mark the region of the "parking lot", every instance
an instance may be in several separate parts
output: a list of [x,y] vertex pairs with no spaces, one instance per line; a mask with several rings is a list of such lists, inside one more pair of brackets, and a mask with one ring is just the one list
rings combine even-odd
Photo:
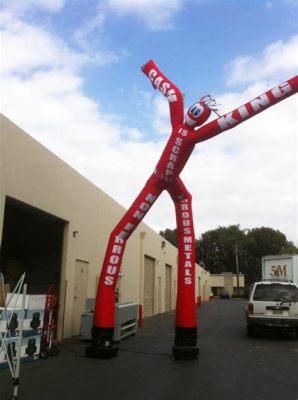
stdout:
[[[245,301],[237,299],[216,299],[198,308],[200,361],[172,361],[171,350],[174,338],[174,312],[162,314],[144,320],[144,325],[135,336],[128,338],[121,343],[118,357],[110,360],[98,360],[86,358],[84,352],[86,344],[76,339],[66,340],[59,345],[60,353],[57,357],[53,357],[21,366],[19,400],[75,400],[79,399],[124,400],[224,400],[279,400],[284,398],[288,400],[298,400],[298,339],[290,335],[282,335],[266,334],[254,339],[247,339],[244,313]],[[8,370],[0,370],[0,400],[7,400],[12,393],[11,377]]]

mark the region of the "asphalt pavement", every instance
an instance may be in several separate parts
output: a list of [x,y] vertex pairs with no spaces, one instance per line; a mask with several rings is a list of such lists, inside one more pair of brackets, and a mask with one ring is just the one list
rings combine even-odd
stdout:
[[[110,360],[89,359],[84,356],[86,343],[79,341],[76,337],[59,343],[60,352],[58,356],[21,365],[19,393],[19,400],[85,400],[89,399],[108,400],[264,400],[298,400],[298,339],[290,335],[276,335],[266,334],[259,338],[247,339],[246,334],[244,313],[245,301],[238,299],[216,299],[198,308],[199,344],[200,352],[199,361],[173,361],[170,356],[174,338],[174,311],[145,319],[143,327],[139,329],[136,335],[123,340],[119,347],[118,357]],[[11,378],[8,370],[0,370],[0,400],[7,400],[12,394]]]

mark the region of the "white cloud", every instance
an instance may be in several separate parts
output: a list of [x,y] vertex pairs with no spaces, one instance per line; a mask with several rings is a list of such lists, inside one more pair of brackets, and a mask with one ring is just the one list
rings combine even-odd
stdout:
[[51,68],[60,68],[67,65],[72,69],[87,61],[86,55],[77,53],[70,49],[64,41],[52,34],[41,28],[24,22],[20,19],[14,17],[11,13],[3,12],[1,15],[1,46],[2,50],[1,65],[1,74],[8,74],[18,73],[24,75],[34,69]]
[[119,14],[120,16],[127,15],[133,15],[140,19],[149,29],[158,30],[168,29],[173,27],[173,20],[175,16],[182,8],[183,3],[182,0],[121,0],[123,1],[115,0],[107,0],[108,9]]
[[295,128],[298,124],[296,109],[297,102],[296,98],[291,98],[264,112],[232,130],[198,146],[185,172],[185,180],[192,189],[195,214],[195,219],[200,232],[217,226],[241,223],[242,228],[251,228],[264,225],[278,229],[285,233],[289,238],[297,243],[298,225],[297,215],[298,199],[297,137]]
[[135,128],[128,128],[126,131],[127,134],[130,140],[134,141],[135,140],[140,140],[143,136],[143,134],[139,129]]
[[[112,116],[103,114],[100,104],[85,95],[79,67],[88,61],[88,56],[74,51],[63,40],[49,32],[6,14],[3,27],[5,49],[9,46],[4,66],[5,78],[2,83],[3,100],[2,112],[35,138],[126,207],[130,205],[152,172],[164,146],[165,136],[160,136],[159,142],[143,141],[143,132],[135,128],[122,126]],[[181,175],[192,195],[197,237],[206,230],[234,223],[241,223],[242,229],[266,225],[280,230],[297,243],[297,123],[297,97],[292,97],[264,112],[232,130],[199,145]],[[280,62],[277,69],[266,67],[268,60],[275,62],[278,52],[287,58],[297,45],[297,36],[284,43],[280,42],[267,47],[258,58],[251,57],[240,66],[234,61],[230,66],[231,75],[237,77],[238,81],[247,85],[244,91],[231,91],[217,96],[217,100],[224,105],[222,112],[230,111],[267,90],[269,82],[279,83],[289,77],[289,64]],[[142,100],[151,104],[146,108],[152,112],[157,133],[169,135],[170,129],[167,103],[161,95],[152,90],[142,94]],[[169,197],[165,192],[144,220],[157,230],[175,226],[175,212]],[[141,2],[145,11],[148,3]],[[133,3],[123,2],[132,7]],[[162,2],[153,2],[156,6]]]
[[[82,25],[77,28],[74,34],[74,38],[79,45],[84,49],[88,51],[92,47],[89,40],[96,31],[98,36],[105,29],[106,21],[111,15],[121,18],[131,15],[143,23],[142,24],[150,30],[163,30],[172,29],[174,26],[174,19],[176,15],[183,7],[183,0],[105,0],[103,1],[98,1],[95,14],[83,21]],[[129,54],[128,50],[126,48],[116,51],[123,56]],[[110,57],[113,57],[112,61],[117,61],[117,56],[114,52],[109,52]]]
[[297,35],[284,42],[280,40],[266,47],[261,54],[252,56],[240,56],[233,60],[230,64],[226,66],[227,74],[227,84],[231,86],[240,84],[241,83],[249,84],[266,79],[274,80],[282,74],[286,74],[286,78],[296,75],[298,68],[298,35]]
[[23,1],[25,0],[2,0],[2,6],[11,11],[12,11],[16,14],[21,15],[27,12],[31,9],[42,9],[54,13],[60,11],[64,6],[66,0],[29,0]]
[[153,109],[153,126],[155,130],[155,132],[161,135],[168,135],[169,133],[170,125],[169,110],[169,106],[167,100],[162,96],[158,93],[158,95],[154,96],[153,105],[152,103]]

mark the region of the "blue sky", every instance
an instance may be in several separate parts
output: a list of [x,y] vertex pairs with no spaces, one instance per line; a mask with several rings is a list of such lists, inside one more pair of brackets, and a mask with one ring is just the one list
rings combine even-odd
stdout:
[[[31,21],[41,26],[48,26],[50,31],[62,38],[72,48],[84,53],[85,45],[90,56],[99,52],[106,52],[106,59],[115,58],[117,62],[106,61],[101,67],[91,61],[81,69],[80,74],[84,80],[84,92],[100,103],[106,112],[114,113],[116,108],[123,114],[129,114],[127,122],[144,130],[143,124],[138,122],[139,118],[133,118],[132,105],[135,102],[133,88],[144,84],[144,78],[140,72],[140,66],[147,60],[153,58],[187,94],[186,104],[192,103],[203,94],[222,92],[225,88],[225,66],[234,58],[261,52],[266,45],[279,40],[286,40],[297,32],[298,7],[293,1],[225,0],[148,1],[148,5],[144,10],[144,14],[156,3],[177,4],[177,7],[169,6],[168,16],[155,23],[154,18],[162,13],[163,8],[157,8],[153,15],[147,17],[141,12],[133,12],[134,2],[123,0],[118,3],[127,3],[126,12],[108,8],[105,2],[92,0],[86,1],[75,0],[66,2],[60,12],[51,14],[47,11],[36,8],[32,10]],[[84,32],[91,24],[95,25],[88,33]],[[137,114],[143,113],[139,106]],[[79,32],[85,35],[78,39]],[[99,20],[96,26],[95,18]]]
[[[2,95],[1,111],[27,132],[127,208],[151,173],[170,132],[167,104],[159,93],[154,92],[146,77],[141,73],[140,66],[152,57],[164,72],[186,95],[185,102],[186,108],[206,93],[212,93],[222,105],[222,112],[227,112],[298,73],[298,0],[277,0],[273,1],[253,0],[66,0],[4,0],[1,7]],[[193,195],[197,238],[206,230],[240,222],[242,229],[260,226],[268,226],[282,231],[298,245],[297,196],[297,96],[271,109],[228,133],[201,145],[194,153],[182,176]],[[175,227],[173,208],[168,197],[163,196],[144,221],[157,230]],[[281,181],[283,186],[277,195],[276,188]]]

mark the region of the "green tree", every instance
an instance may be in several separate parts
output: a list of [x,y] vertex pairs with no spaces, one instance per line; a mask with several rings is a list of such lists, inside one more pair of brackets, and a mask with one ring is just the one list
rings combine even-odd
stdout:
[[[261,279],[261,265],[262,257],[269,255],[288,254],[298,254],[298,249],[292,242],[288,241],[285,235],[279,231],[268,227],[255,228],[251,229],[240,229],[240,225],[232,225],[225,227],[219,227],[216,229],[205,232],[195,244],[196,250],[196,263],[203,264],[206,269],[212,273],[232,272],[236,274],[238,262],[238,271],[245,275],[246,286],[257,280]],[[159,234],[178,248],[177,230],[166,229]]]
[[163,230],[165,231],[160,231],[159,234],[173,245],[178,248],[178,242],[177,233],[177,229],[173,229],[173,230],[167,228],[167,229]]
[[247,283],[251,283],[257,280],[261,279],[262,257],[269,255],[274,255],[294,253],[298,253],[297,249],[292,242],[289,242],[284,234],[277,230],[267,227],[262,227],[260,228],[254,228],[248,232],[246,239],[244,248],[245,254],[245,263],[244,270]]
[[197,241],[197,256],[205,265],[207,269],[214,273],[220,273],[226,271],[230,271],[236,273],[237,267],[237,258],[241,255],[242,243],[245,237],[245,233],[240,229],[239,225],[232,225],[227,227],[220,227],[214,230],[208,231],[201,236],[200,240]]

